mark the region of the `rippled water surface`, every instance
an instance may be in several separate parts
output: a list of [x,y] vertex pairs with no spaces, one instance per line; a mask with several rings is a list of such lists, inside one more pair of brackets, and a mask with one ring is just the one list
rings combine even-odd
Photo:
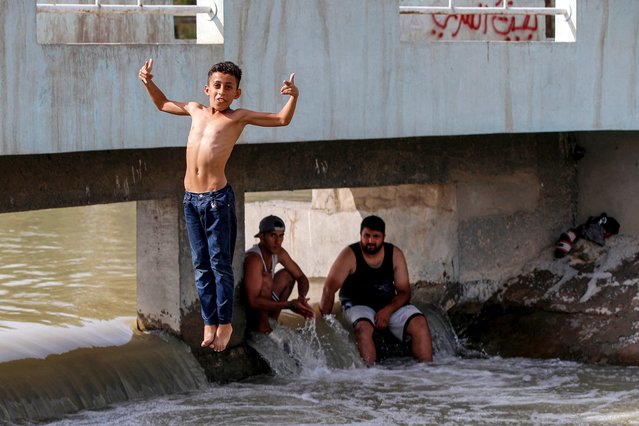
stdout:
[[493,358],[489,359],[456,359],[440,360],[431,365],[417,365],[407,360],[400,360],[392,364],[374,368],[329,369],[317,368],[294,377],[262,377],[243,382],[220,386],[206,385],[197,392],[122,405],[110,410],[79,414],[60,424],[199,424],[206,423],[224,425],[247,424],[259,425],[344,424],[388,425],[403,424],[453,425],[516,425],[639,424],[639,373],[636,368],[591,367],[569,362]]
[[33,323],[52,325],[80,325],[87,319],[105,320],[136,313],[135,280],[135,203],[116,204],[0,214],[0,328],[16,328],[18,324]]

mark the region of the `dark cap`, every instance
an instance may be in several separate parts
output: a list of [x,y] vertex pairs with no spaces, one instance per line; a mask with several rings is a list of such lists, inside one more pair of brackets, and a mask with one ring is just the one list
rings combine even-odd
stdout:
[[279,231],[285,231],[285,225],[283,221],[278,216],[270,215],[265,217],[260,221],[259,226],[259,232],[254,237],[258,237],[260,233],[268,233],[276,230]]

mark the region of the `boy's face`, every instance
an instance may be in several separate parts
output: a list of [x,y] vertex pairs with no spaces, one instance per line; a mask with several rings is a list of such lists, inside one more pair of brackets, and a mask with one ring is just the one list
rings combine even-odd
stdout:
[[241,96],[241,91],[237,86],[237,80],[233,75],[216,72],[211,75],[208,84],[204,88],[205,94],[209,97],[211,107],[218,111],[223,111],[229,108],[233,101]]

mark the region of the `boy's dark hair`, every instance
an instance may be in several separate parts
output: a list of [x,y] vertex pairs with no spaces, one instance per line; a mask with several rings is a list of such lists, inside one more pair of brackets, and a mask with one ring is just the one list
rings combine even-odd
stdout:
[[360,230],[360,234],[365,227],[373,231],[378,231],[385,235],[385,223],[379,216],[371,215],[364,218],[361,223]]
[[235,77],[237,81],[237,87],[239,88],[240,81],[242,76],[242,71],[235,63],[228,61],[224,61],[226,62],[221,62],[216,64],[209,70],[207,82],[209,81],[213,73],[218,72],[231,75]]

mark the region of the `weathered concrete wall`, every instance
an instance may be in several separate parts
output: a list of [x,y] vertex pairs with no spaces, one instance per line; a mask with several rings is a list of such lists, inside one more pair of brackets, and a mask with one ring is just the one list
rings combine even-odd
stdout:
[[[335,189],[315,191],[313,202],[290,202],[277,200],[245,204],[246,220],[245,246],[249,247],[258,241],[253,235],[261,218],[269,214],[276,214],[284,220],[287,226],[284,246],[309,277],[325,277],[339,252],[349,244],[358,241],[360,224],[364,216],[375,214],[383,218],[387,224],[386,241],[396,243],[404,252],[407,259],[411,281],[444,282],[453,278],[459,270],[458,253],[457,213],[454,184],[434,184],[430,185],[414,185],[382,186],[371,188],[346,188],[338,190],[342,195],[342,201],[337,207],[333,202],[333,198],[325,198],[325,193],[334,193]],[[318,202],[316,198],[324,198],[323,202]]]
[[226,2],[224,9],[224,44],[172,44],[43,45],[37,43],[36,0],[0,2],[1,39],[0,54],[0,155],[26,154],[183,146],[189,126],[189,120],[156,113],[136,75],[144,59],[154,57],[156,81],[170,98],[206,101],[201,91],[210,65],[224,59],[236,61],[244,68],[243,95],[236,105],[259,110],[279,110],[284,101],[278,92],[282,80],[295,71],[301,95],[295,120],[290,127],[275,129],[248,128],[241,138],[244,143],[292,142],[303,141],[314,143],[338,139],[398,138],[444,135],[606,130],[636,130],[639,110],[638,61],[639,3],[634,0],[580,0],[578,5],[579,31],[576,43],[531,42],[527,43],[482,42],[402,42],[397,0],[328,0],[305,2],[286,0],[254,0]]
[[[247,145],[237,146],[229,170],[232,182],[248,191],[304,188],[363,187],[403,184],[454,185],[454,211],[458,218],[459,256],[458,267],[452,267],[452,260],[444,270],[451,279],[470,280],[491,278],[514,258],[525,258],[542,245],[551,243],[564,228],[604,210],[621,221],[623,234],[638,235],[633,180],[635,133],[601,133],[592,134],[523,136],[498,136],[394,141],[392,148],[387,141],[366,141],[368,161],[360,156],[361,141],[343,141],[321,144],[279,146],[265,145],[263,149]],[[173,197],[178,200],[181,195],[184,158],[183,148],[157,150],[130,150],[96,153],[0,157],[6,184],[0,188],[0,206],[3,211]],[[571,177],[576,163],[559,161],[557,156],[570,157],[569,148],[578,142],[586,146],[586,156],[576,164],[580,175],[579,194]],[[540,145],[555,145],[555,151],[538,152],[539,138],[547,141]],[[270,164],[282,164],[282,159],[295,166],[276,170]],[[360,201],[356,204],[363,212],[377,210]],[[416,216],[423,214],[430,202],[421,197],[415,204],[427,205]],[[486,259],[490,260],[492,272],[482,272]],[[550,231],[542,234],[534,230],[541,227]],[[434,193],[430,197],[439,200],[441,194]],[[332,242],[337,248],[344,241]],[[579,218],[577,212],[577,197],[579,197]],[[406,239],[398,234],[397,242]],[[441,217],[432,223],[441,224]],[[356,230],[349,239],[356,238]]]
[[[104,44],[111,43],[172,43],[176,42],[174,35],[174,18],[170,15],[114,14],[103,15],[89,14],[62,14],[38,13],[36,17],[37,42],[41,44],[100,43]],[[55,0],[56,4],[95,4],[95,0]],[[172,0],[146,0],[143,4],[152,5],[162,5],[173,4]],[[128,4],[120,0],[101,0],[101,4]]]
[[[574,206],[573,196],[562,200],[553,194],[555,190],[566,196],[568,189],[574,188],[574,171],[570,162],[563,163],[569,170],[561,175],[563,183],[545,181],[554,187],[546,191],[541,180],[554,171],[545,169],[559,166],[561,162],[539,163],[536,152],[514,170],[487,174],[476,169],[478,163],[468,164],[460,171],[453,165],[449,183],[314,190],[312,202],[290,202],[277,200],[246,204],[245,246],[249,247],[258,240],[252,237],[260,219],[270,213],[282,217],[287,226],[284,246],[309,276],[325,277],[337,254],[347,245],[359,239],[359,224],[364,217],[372,213],[381,216],[387,223],[387,241],[396,243],[405,253],[412,282],[424,281],[434,283],[479,281],[483,280],[502,281],[517,273],[526,262],[555,237],[546,227],[553,222],[556,215],[570,221],[570,211]],[[553,201],[544,200],[551,193]]]
[[352,242],[357,240],[357,235],[362,216],[360,212],[355,211],[330,213],[312,208],[310,203],[274,200],[265,202],[247,203],[245,207],[245,224],[246,228],[244,246],[248,248],[259,242],[258,238],[254,238],[260,219],[266,215],[275,214],[283,219],[287,227],[283,246],[300,266],[307,276],[318,278],[325,277],[332,263],[340,250],[344,248],[346,241]]
[[224,59],[224,48],[220,45],[208,45],[204,48],[186,44],[131,44],[39,45],[36,39],[36,1],[0,1],[0,21],[2,25],[2,42],[0,51],[0,155],[49,153],[180,146],[184,146],[190,122],[183,118],[157,113],[137,78],[137,72],[147,57],[156,58],[158,81],[167,94],[177,95],[187,93],[195,100],[206,102],[202,89],[206,81],[206,74],[212,64]]
[[595,132],[578,134],[579,143],[585,148],[585,156],[578,164],[579,190],[578,196],[579,204],[575,225],[583,224],[590,216],[596,216],[605,211],[620,222],[622,234],[639,236],[639,169],[639,139],[636,133],[626,133],[620,132],[612,134]]
[[[421,188],[423,192],[397,189],[378,191],[373,199],[366,190],[358,197],[358,190],[353,190],[353,200],[360,215],[375,212],[386,215],[391,235],[399,245],[408,246],[415,264],[420,265],[420,258],[433,262],[433,269],[426,271],[413,270],[415,277],[441,282],[448,280],[467,282],[502,279],[513,274],[543,247],[552,244],[566,223],[572,220],[576,210],[576,169],[570,153],[574,141],[561,134],[461,137],[394,141],[392,149],[386,141],[368,141],[366,155],[360,155],[361,144],[357,141],[323,144],[317,150],[303,149],[298,156],[294,149],[258,150],[258,146],[247,146],[243,153],[255,153],[256,166],[246,171],[260,177],[246,186],[246,190],[270,190],[304,188],[364,187],[410,184],[436,185]],[[424,239],[423,235],[436,235],[437,220],[432,220],[432,212],[440,209],[443,226],[449,230],[441,241]],[[260,169],[259,165],[280,164],[285,157],[291,166],[271,176]],[[342,244],[357,240],[357,227],[340,240]],[[429,244],[439,244],[438,254],[429,258]],[[319,235],[311,234],[312,241],[307,249],[313,252]],[[307,229],[300,229],[295,236],[307,233]],[[443,260],[442,265],[434,265],[434,259]],[[474,203],[473,199],[481,199],[483,204]]]
[[[271,201],[246,204],[246,237],[245,246],[250,247],[258,241],[253,236],[262,217],[271,214],[279,215],[287,225],[284,246],[306,274],[311,277],[325,277],[334,260],[343,248],[359,239],[359,227],[363,217],[375,213],[386,221],[386,241],[395,243],[403,250],[408,262],[410,278],[413,282],[424,280],[438,282],[446,281],[458,275],[457,218],[457,209],[454,202],[454,184],[435,184],[431,185],[410,185],[382,186],[371,188],[345,188],[338,190],[313,191],[316,198],[335,191],[347,194],[337,208],[330,199],[320,204],[315,198],[312,203],[282,201],[275,199]],[[350,202],[344,203],[345,198],[349,198]]]

